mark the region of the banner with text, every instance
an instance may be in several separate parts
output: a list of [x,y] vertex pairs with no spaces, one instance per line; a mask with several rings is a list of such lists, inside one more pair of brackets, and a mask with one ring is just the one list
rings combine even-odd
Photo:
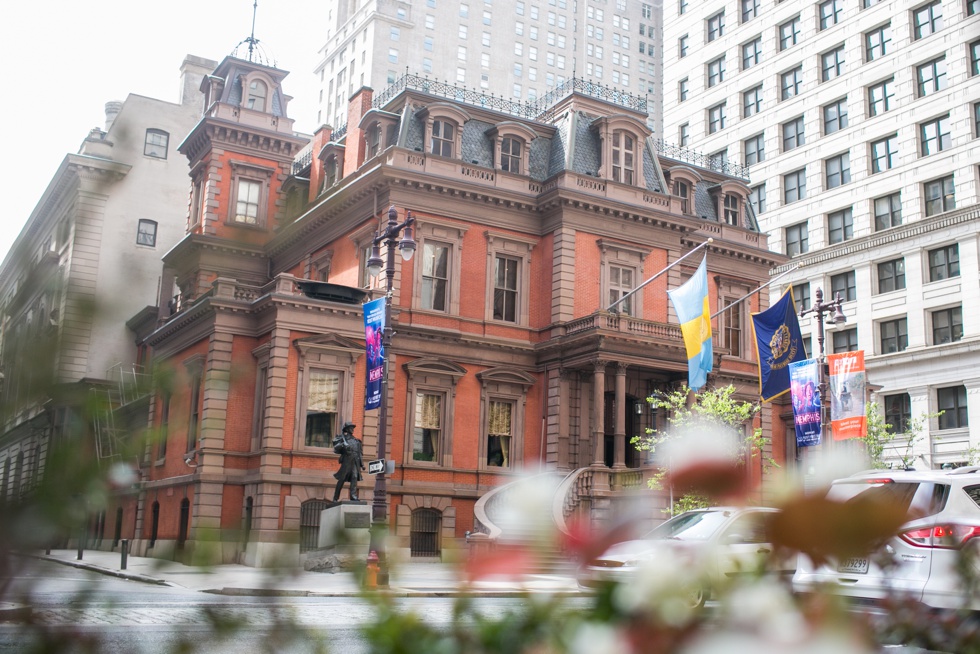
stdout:
[[867,422],[865,406],[866,375],[863,350],[827,355],[830,377],[831,413],[833,440],[841,440],[853,438],[864,438],[867,434]]
[[366,367],[366,379],[365,410],[377,409],[380,405],[382,400],[382,385],[384,373],[384,357],[383,340],[385,309],[385,296],[363,304],[367,362]]
[[798,447],[817,445],[821,443],[821,401],[819,387],[819,365],[817,359],[809,359],[801,361],[794,362],[789,365],[789,370],[795,429]]

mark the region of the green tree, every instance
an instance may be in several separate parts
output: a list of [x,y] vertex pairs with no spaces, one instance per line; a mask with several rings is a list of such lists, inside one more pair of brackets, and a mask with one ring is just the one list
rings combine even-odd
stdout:
[[[640,451],[654,452],[661,445],[674,438],[681,438],[680,432],[702,426],[728,429],[741,435],[745,424],[750,424],[762,407],[758,404],[734,398],[736,391],[734,384],[718,388],[709,388],[695,394],[693,403],[687,402],[691,392],[686,384],[668,393],[656,393],[646,399],[656,409],[663,409],[667,412],[669,428],[664,430],[646,429],[646,435],[633,437],[630,442]],[[777,464],[763,449],[771,440],[764,437],[761,427],[755,427],[746,437],[734,439],[737,444],[730,454],[736,464],[742,466],[749,457],[763,456],[765,469]],[[685,511],[709,506],[708,498],[690,493],[673,500],[669,510],[670,515],[676,515]],[[647,481],[652,489],[663,489],[664,479],[670,471],[663,467]]]
[[885,459],[890,452],[896,453],[902,468],[912,468],[915,458],[914,449],[915,445],[925,438],[925,429],[930,419],[939,417],[943,412],[924,414],[909,419],[903,433],[893,433],[893,425],[887,422],[877,402],[872,401],[867,403],[866,411],[867,423],[867,434],[864,440],[871,469],[887,469],[891,466]]

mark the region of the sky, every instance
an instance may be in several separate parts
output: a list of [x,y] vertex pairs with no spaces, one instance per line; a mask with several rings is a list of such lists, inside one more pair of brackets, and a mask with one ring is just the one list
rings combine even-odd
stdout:
[[[251,33],[254,0],[13,0],[6,4],[0,24],[0,42],[7,53],[0,116],[5,127],[0,165],[0,191],[5,210],[0,215],[0,262],[4,258],[66,154],[76,152],[92,127],[105,127],[104,103],[124,99],[131,93],[173,102],[179,101],[179,68],[187,53],[220,61]],[[286,94],[294,97],[288,108],[296,131],[310,133],[315,129],[317,81],[313,73],[320,47],[326,42],[328,6],[337,0],[259,0],[255,30],[260,47],[279,68],[290,72],[283,85]]]

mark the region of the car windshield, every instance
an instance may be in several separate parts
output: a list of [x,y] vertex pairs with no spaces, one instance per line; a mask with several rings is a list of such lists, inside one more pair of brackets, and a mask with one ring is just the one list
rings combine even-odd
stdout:
[[697,541],[703,541],[712,537],[731,515],[731,511],[696,511],[682,514],[671,519],[655,528],[646,537],[650,539],[671,539]]
[[904,510],[908,520],[934,515],[942,510],[946,503],[949,489],[948,485],[924,481],[901,482],[884,479],[884,480],[851,480],[834,483],[827,495],[828,499],[840,502],[850,502],[859,497],[864,500],[896,504]]

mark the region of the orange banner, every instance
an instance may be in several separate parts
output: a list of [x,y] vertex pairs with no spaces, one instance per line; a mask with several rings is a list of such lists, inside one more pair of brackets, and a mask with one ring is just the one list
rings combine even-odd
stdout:
[[867,434],[867,421],[865,407],[866,376],[863,350],[828,355],[827,360],[829,365],[831,406],[831,427],[834,441],[855,438],[864,438]]

